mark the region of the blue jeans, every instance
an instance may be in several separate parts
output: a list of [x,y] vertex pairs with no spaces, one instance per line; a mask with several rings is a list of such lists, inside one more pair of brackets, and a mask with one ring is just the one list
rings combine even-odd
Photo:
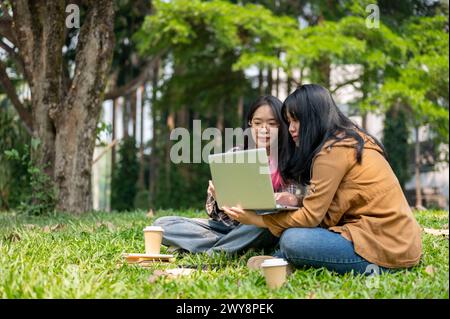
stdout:
[[217,220],[198,218],[188,218],[176,216],[165,216],[157,219],[153,225],[162,227],[164,230],[162,244],[166,246],[171,246],[194,253],[205,252],[209,254],[216,252],[237,253],[251,248],[256,249],[268,249],[272,251],[278,242],[278,238],[274,236],[266,228],[259,228],[253,225],[248,225],[228,226]]
[[323,267],[341,274],[350,272],[371,274],[373,270],[381,272],[389,271],[389,269],[377,266],[371,263],[360,256],[354,251],[353,243],[339,234],[323,228],[289,228],[283,232],[279,242],[280,248],[275,254],[276,257],[283,258],[296,267],[311,267],[318,268]]

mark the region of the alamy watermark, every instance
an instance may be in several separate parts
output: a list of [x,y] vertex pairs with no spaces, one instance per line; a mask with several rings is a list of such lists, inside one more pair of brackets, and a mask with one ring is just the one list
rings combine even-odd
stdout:
[[[208,163],[210,154],[224,153],[236,146],[241,146],[241,149],[245,143],[248,149],[261,148],[267,148],[272,163],[278,163],[278,128],[249,128],[245,129],[239,128],[224,128],[224,134],[217,128],[213,127],[209,127],[202,131],[201,120],[193,120],[193,127],[192,132],[185,128],[179,127],[173,129],[170,133],[170,141],[176,141],[170,150],[170,158],[173,164],[188,163]],[[250,155],[244,159],[246,163],[258,163],[260,160],[257,155],[253,156]],[[235,157],[237,164],[242,161],[242,157]],[[221,157],[217,157],[214,162],[220,161]],[[206,140],[208,142],[202,146]],[[231,158],[226,158],[227,162]]]
[[70,29],[76,28],[79,29],[80,27],[80,10],[78,5],[74,4],[68,4],[66,8],[65,12],[68,13],[65,22],[66,27]]
[[378,289],[380,285],[380,280],[379,276],[381,273],[380,268],[378,265],[374,264],[369,264],[366,268],[364,274],[367,275],[365,284],[367,288],[372,289]]
[[367,15],[366,22],[366,27],[370,29],[375,28],[379,28],[380,24],[380,10],[378,5],[374,4],[369,4],[366,8],[366,12],[370,13],[368,17]]

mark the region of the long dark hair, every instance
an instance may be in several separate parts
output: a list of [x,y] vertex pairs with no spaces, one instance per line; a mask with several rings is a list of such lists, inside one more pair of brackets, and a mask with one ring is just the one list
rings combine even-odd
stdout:
[[362,154],[365,143],[359,132],[363,133],[372,139],[381,149],[386,160],[387,156],[383,146],[377,139],[361,128],[342,113],[336,105],[329,91],[325,88],[316,84],[307,84],[299,87],[291,94],[285,100],[282,107],[282,116],[287,123],[287,114],[299,121],[300,125],[298,134],[299,144],[293,151],[287,164],[281,172],[283,179],[290,179],[298,181],[305,185],[310,184],[311,174],[311,167],[314,156],[318,153],[326,142],[330,140],[334,140],[333,144],[343,139],[352,138],[356,140],[356,160],[361,165]]
[[[252,121],[254,114],[259,107],[266,105],[270,107],[276,120],[280,125],[278,132],[278,168],[280,172],[286,168],[289,157],[290,151],[294,149],[294,144],[290,140],[287,122],[283,119],[282,110],[283,103],[277,98],[273,96],[269,95],[264,95],[266,96],[261,96],[253,102],[247,114],[246,123],[246,129],[250,128],[250,122]],[[244,137],[244,149],[248,149],[249,145],[249,138],[251,138],[251,134],[249,135],[245,134]]]

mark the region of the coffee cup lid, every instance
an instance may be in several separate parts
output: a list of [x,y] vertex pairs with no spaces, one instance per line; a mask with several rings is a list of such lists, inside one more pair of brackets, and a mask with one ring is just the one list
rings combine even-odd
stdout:
[[272,259],[268,259],[264,261],[261,265],[261,267],[269,267],[280,266],[284,266],[288,265],[287,261],[282,258],[274,258]]
[[162,227],[158,226],[148,226],[144,228],[143,231],[158,231],[162,232],[165,230]]

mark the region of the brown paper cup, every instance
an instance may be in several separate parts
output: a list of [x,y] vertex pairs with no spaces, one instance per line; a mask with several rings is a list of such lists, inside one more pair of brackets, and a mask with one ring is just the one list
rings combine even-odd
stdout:
[[144,230],[145,254],[159,254],[160,252],[163,234],[163,229],[159,227],[146,227]]
[[279,288],[286,282],[287,276],[287,262],[286,264],[274,265],[264,265],[264,262],[261,266],[267,284],[270,289],[274,289]]

